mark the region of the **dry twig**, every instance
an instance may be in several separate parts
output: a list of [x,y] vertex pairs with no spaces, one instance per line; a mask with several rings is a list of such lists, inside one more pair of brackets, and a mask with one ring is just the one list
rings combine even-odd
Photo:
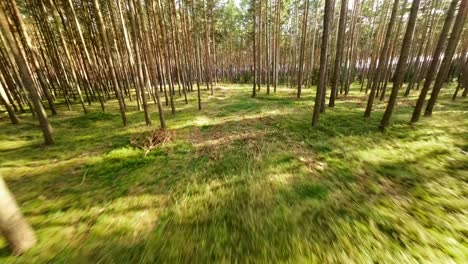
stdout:
[[154,129],[149,135],[144,135],[131,139],[131,143],[132,145],[141,149],[145,151],[144,152],[145,156],[152,150],[167,143],[171,142],[173,135],[174,134],[170,131],[166,130],[158,130]]

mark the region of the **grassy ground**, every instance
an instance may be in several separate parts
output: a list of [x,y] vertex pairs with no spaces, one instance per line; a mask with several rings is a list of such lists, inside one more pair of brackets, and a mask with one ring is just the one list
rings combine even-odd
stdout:
[[[377,127],[383,112],[384,104],[377,105],[371,119],[362,118],[366,97],[355,91],[345,100],[339,99],[335,109],[327,109],[317,128],[311,128],[312,91],[308,89],[301,100],[294,99],[294,91],[282,87],[277,94],[267,96],[262,93],[256,99],[250,98],[250,86],[218,85],[214,96],[204,95],[203,111],[196,111],[195,92],[188,107],[179,100],[176,116],[166,113],[168,127],[172,132],[172,141],[144,156],[142,150],[133,147],[129,140],[154,129],[144,126],[143,114],[130,105],[128,114],[129,128],[122,128],[115,102],[109,104],[107,113],[99,112],[98,104],[86,115],[62,107],[59,116],[51,117],[56,143],[53,147],[43,147],[41,134],[31,118],[24,115],[22,125],[12,126],[5,120],[0,123],[0,171],[18,200],[25,215],[36,231],[39,239],[38,245],[21,257],[10,257],[4,241],[0,240],[0,263],[185,263],[227,262],[356,263],[462,263],[468,261],[468,174],[468,102],[465,98],[451,103],[449,94],[442,94],[432,119],[423,118],[416,126],[408,124],[416,93],[406,99],[401,98],[391,126],[386,133],[378,132]],[[156,125],[158,116],[155,111],[152,116]]]

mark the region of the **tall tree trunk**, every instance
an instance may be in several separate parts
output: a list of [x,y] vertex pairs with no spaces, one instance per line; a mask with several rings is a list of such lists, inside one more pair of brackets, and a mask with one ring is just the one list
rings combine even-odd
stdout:
[[346,26],[347,6],[348,5],[347,0],[342,0],[341,2],[340,19],[339,17],[338,35],[336,45],[337,46],[336,51],[332,81],[331,91],[329,101],[329,107],[334,107],[337,91],[338,85],[340,81],[341,66],[341,62],[343,54],[344,42],[344,38]]
[[[150,36],[148,31],[146,27],[146,21],[145,16],[143,10],[143,0],[139,0],[139,14],[140,14],[143,33],[143,37],[147,59],[149,61],[151,72],[155,74],[156,70],[154,67],[156,63],[155,58],[155,54],[151,54],[151,47]],[[161,129],[166,129],[165,121],[159,91],[157,87],[155,87],[154,91],[156,98],[156,103],[158,110],[159,117]],[[149,116],[149,110],[145,110],[145,114],[146,124],[149,125],[151,124],[151,121],[148,122]],[[145,91],[143,91],[143,101],[146,98]],[[148,90],[152,89],[151,88],[148,82]],[[144,101],[144,106],[146,103]]]
[[267,94],[270,94],[270,75],[271,77],[270,70],[270,32],[269,15],[271,11],[268,5],[269,0],[266,1],[265,23],[266,25],[265,33],[266,37],[265,36],[266,46],[266,54],[265,52],[266,60],[266,68],[265,66],[266,76]]
[[[135,86],[135,90],[137,94],[137,107],[138,111],[141,111],[140,97],[140,91],[142,90],[141,79],[143,75],[140,68],[135,66],[136,63],[130,43],[130,38],[125,21],[123,14],[121,0],[117,0],[118,9],[119,13],[119,18],[123,32],[124,38],[124,42],[130,68],[130,72],[133,76]],[[131,17],[131,23],[132,27],[134,24],[134,19],[135,18]],[[132,17],[134,12],[130,12]],[[135,39],[134,42],[138,42]],[[130,5],[132,3],[129,3],[129,7]],[[145,117],[146,119],[146,114]]]
[[212,74],[210,44],[210,35],[209,26],[207,15],[207,4],[208,6],[207,0],[203,0],[204,13],[205,33],[205,65],[206,81],[207,89],[210,89],[211,93],[212,96],[214,93],[212,82]]
[[431,96],[425,109],[424,116],[431,116],[434,106],[439,94],[443,84],[445,81],[448,75],[453,56],[460,38],[461,33],[463,29],[467,14],[468,4],[468,0],[462,0],[459,9],[457,16],[455,20],[452,30],[442,62],[432,91]]
[[318,124],[323,94],[325,91],[327,83],[327,68],[328,46],[331,20],[332,16],[332,4],[333,0],[325,0],[325,4],[324,17],[322,37],[321,50],[320,60],[319,81],[317,88],[316,94],[313,114],[312,121],[312,126],[317,126]]
[[123,99],[123,98],[120,92],[116,74],[113,60],[111,55],[110,48],[105,25],[103,19],[98,0],[93,0],[94,5],[96,9],[100,31],[105,53],[105,59],[106,59],[111,76],[113,84],[114,91],[118,100],[119,108],[124,126],[127,126],[127,121]]
[[[297,98],[301,98],[301,92],[303,79],[304,63],[305,42],[306,38],[307,30],[308,15],[309,5],[309,0],[305,0],[304,7],[304,11],[302,25],[301,41],[300,54],[299,62],[298,79],[298,83]],[[347,0],[342,0],[345,1]]]
[[11,31],[9,30],[9,26],[7,21],[7,17],[4,9],[0,6],[0,30],[1,30],[18,66],[20,75],[25,88],[27,89],[30,98],[34,106],[44,138],[46,145],[52,145],[54,142],[52,136],[52,129],[47,118],[47,115],[44,109],[41,101],[36,89],[31,73],[27,64],[26,57],[22,50],[18,47],[16,42]]
[[435,6],[438,1],[433,1],[430,6],[426,11],[424,22],[422,26],[423,30],[422,29],[421,35],[419,39],[419,45],[416,56],[414,60],[413,71],[410,81],[406,88],[404,96],[406,97],[409,96],[410,92],[414,87],[416,81],[417,81],[420,69],[421,69],[423,59],[421,58],[423,54],[424,48],[426,41],[430,41],[430,33],[432,29],[434,23],[430,22],[432,17],[434,19],[435,15],[431,15],[433,10]]
[[442,29],[435,49],[433,54],[431,63],[427,72],[424,84],[419,96],[414,110],[412,115],[411,122],[413,123],[418,121],[421,113],[422,108],[424,104],[426,96],[428,92],[433,79],[436,73],[439,62],[440,56],[441,55],[453,20],[456,7],[459,0],[452,0],[452,1],[447,12],[447,15]]
[[281,21],[280,17],[281,5],[281,0],[275,0],[277,1],[276,8],[276,21],[275,28],[276,26],[275,33],[274,41],[275,43],[275,47],[273,57],[274,55],[274,81],[273,79],[274,85],[274,92],[276,92],[278,82],[279,64],[280,60],[279,56],[280,52],[280,45],[281,27],[280,29]]
[[53,96],[49,93],[49,86],[46,78],[43,72],[38,60],[38,56],[36,48],[32,43],[28,33],[23,22],[22,17],[16,4],[14,0],[7,0],[10,4],[16,25],[20,35],[24,38],[24,42],[25,46],[24,48],[25,54],[23,55],[29,56],[31,60],[30,70],[36,72],[40,85],[36,86],[39,88],[40,87],[46,98],[52,115],[56,115],[57,113],[56,108],[53,101],[54,100]]
[[396,103],[397,96],[405,74],[407,66],[407,62],[411,45],[411,41],[413,34],[415,26],[420,0],[413,0],[409,17],[408,23],[402,45],[400,56],[395,73],[394,81],[393,86],[385,112],[380,124],[379,129],[383,131],[388,126],[393,110]]
[[256,83],[257,69],[257,65],[256,60],[257,62],[256,47],[256,4],[256,0],[252,0],[253,10],[253,25],[252,29],[253,41],[253,82],[252,97],[256,97]]
[[192,20],[193,41],[195,46],[195,60],[196,74],[197,78],[196,79],[197,87],[198,109],[200,110],[202,109],[201,98],[200,84],[201,80],[201,58],[199,40],[199,29],[198,24],[196,21],[195,6],[194,4],[195,0],[191,0],[191,4]]
[[262,78],[262,0],[259,0],[259,3],[257,7],[259,12],[258,19],[258,24],[257,49],[257,54],[258,58],[257,63],[258,68],[257,73],[257,91],[260,91]]
[[165,66],[166,74],[168,78],[169,90],[169,97],[171,108],[172,115],[173,114],[175,114],[175,108],[173,94],[174,94],[174,90],[171,73],[171,66],[169,58],[169,51],[167,45],[165,45],[168,40],[167,35],[167,33],[165,29],[166,28],[164,22],[164,10],[162,9],[162,5],[160,0],[158,0],[158,2],[156,6],[158,21],[159,28],[162,33],[161,35],[162,39],[162,46],[163,44],[162,52],[163,56],[162,60],[165,62]]
[[[140,37],[137,30],[137,23],[144,27],[144,23],[138,23],[138,19],[144,14],[138,13],[138,8],[134,5],[133,0],[130,0],[128,4],[129,8],[130,18],[130,22],[132,27],[134,47],[136,60],[133,57],[131,50],[129,50],[130,64],[132,68],[136,68],[137,76],[135,76],[136,82],[136,90],[138,91],[141,98],[141,104],[143,108],[145,120],[146,125],[151,125],[152,123],[148,106],[146,91],[150,89],[149,84],[149,78],[147,78],[146,87],[145,86],[145,80],[143,71],[144,61],[142,53],[142,47],[141,43],[143,43],[147,40],[146,36]],[[143,34],[147,34],[145,28],[141,28],[144,30]],[[129,43],[127,48],[130,48]],[[126,31],[124,29],[124,34]]]
[[[91,87],[92,85],[92,78],[96,76],[96,74],[93,69],[93,62],[89,53],[81,28],[81,26],[76,15],[74,5],[72,0],[68,0],[68,3],[72,12],[72,15],[76,31],[77,31],[80,45],[81,43],[82,50],[76,51],[82,58],[82,65],[83,69],[82,69],[85,80],[88,86],[89,91],[92,91]],[[99,88],[95,89],[97,91],[102,111],[105,111],[104,99]],[[60,11],[60,15],[64,25],[66,24],[64,16],[63,16]],[[58,8],[56,9],[59,11],[61,10]],[[84,55],[82,54],[84,51]],[[89,104],[91,104],[90,102],[89,100]]]
[[382,78],[385,73],[385,67],[387,63],[389,47],[393,28],[398,10],[398,6],[399,0],[394,0],[394,5],[393,3],[392,11],[385,38],[383,47],[382,47],[377,70],[371,89],[368,100],[366,109],[363,117],[370,117],[374,100],[376,95],[377,88]]

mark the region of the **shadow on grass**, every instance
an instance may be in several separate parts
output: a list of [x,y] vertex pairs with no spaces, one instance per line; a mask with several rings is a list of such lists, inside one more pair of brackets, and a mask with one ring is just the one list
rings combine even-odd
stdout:
[[[129,146],[129,138],[142,132],[133,125],[124,130],[118,129],[119,116],[100,115],[92,120],[73,118],[59,127],[58,141],[65,144],[43,150],[33,150],[34,154],[30,161],[40,160],[41,151],[48,158],[54,154],[63,162],[29,175],[28,171],[8,180],[24,211],[40,235],[42,248],[17,260],[27,262],[35,257],[36,262],[127,262],[131,263],[198,262],[309,262],[342,263],[352,261],[358,263],[383,262],[434,262],[460,258],[456,251],[464,248],[456,243],[453,250],[440,243],[452,237],[457,241],[465,241],[453,229],[461,222],[453,212],[459,213],[460,196],[447,192],[436,192],[442,181],[454,185],[451,190],[460,190],[455,186],[463,181],[464,157],[451,148],[452,141],[441,132],[428,130],[421,126],[412,127],[399,122],[387,133],[379,133],[376,128],[382,113],[377,112],[369,119],[363,118],[361,110],[339,107],[327,110],[316,129],[310,126],[311,110],[299,104],[291,103],[296,99],[250,99],[243,102],[236,96],[231,107],[217,105],[205,110],[204,114],[210,119],[218,114],[233,115],[234,119],[224,119],[214,124],[197,124],[190,112],[168,117],[168,123],[179,126],[174,141],[144,156],[142,151]],[[32,154],[20,147],[5,155],[10,160]],[[277,109],[279,101],[295,109],[274,114],[264,110]],[[433,139],[436,146],[426,145],[412,151],[414,141],[424,142]],[[139,123],[142,118],[141,113],[130,113],[130,117]],[[427,211],[439,217],[431,221],[429,213],[420,212],[430,206]],[[51,247],[45,241],[58,237],[67,239],[51,241]],[[441,204],[447,207],[447,211],[437,209]],[[133,234],[141,225],[143,231]]]

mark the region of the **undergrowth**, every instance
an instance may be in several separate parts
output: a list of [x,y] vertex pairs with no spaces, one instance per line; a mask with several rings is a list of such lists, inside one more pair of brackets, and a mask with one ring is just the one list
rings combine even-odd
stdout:
[[[143,113],[136,111],[135,102],[127,102],[129,126],[122,129],[116,101],[109,101],[105,113],[100,112],[98,104],[92,105],[87,115],[80,114],[78,104],[71,112],[60,106],[58,116],[50,117],[57,145],[45,148],[35,121],[28,115],[22,115],[22,124],[14,126],[5,121],[0,122],[0,172],[15,195],[26,217],[37,233],[40,243],[21,257],[10,256],[5,241],[0,239],[0,263],[186,263],[228,262],[353,263],[464,263],[468,258],[467,224],[468,104],[466,99],[450,100],[450,89],[442,94],[432,118],[423,118],[420,123],[411,126],[408,122],[417,93],[399,99],[392,125],[385,134],[376,130],[386,103],[378,101],[371,118],[363,118],[365,96],[354,87],[349,97],[340,96],[334,109],[327,108],[318,127],[311,128],[313,92],[307,88],[302,99],[295,99],[293,90],[282,87],[274,94],[250,98],[250,86],[219,84],[213,97],[203,92],[203,110],[197,111],[195,92],[189,94],[190,104],[186,106],[180,98],[176,103],[178,111],[172,116],[167,106],[165,114],[172,139],[147,150],[131,140],[144,139],[158,126],[145,127]],[[152,122],[158,124],[155,111]]]

